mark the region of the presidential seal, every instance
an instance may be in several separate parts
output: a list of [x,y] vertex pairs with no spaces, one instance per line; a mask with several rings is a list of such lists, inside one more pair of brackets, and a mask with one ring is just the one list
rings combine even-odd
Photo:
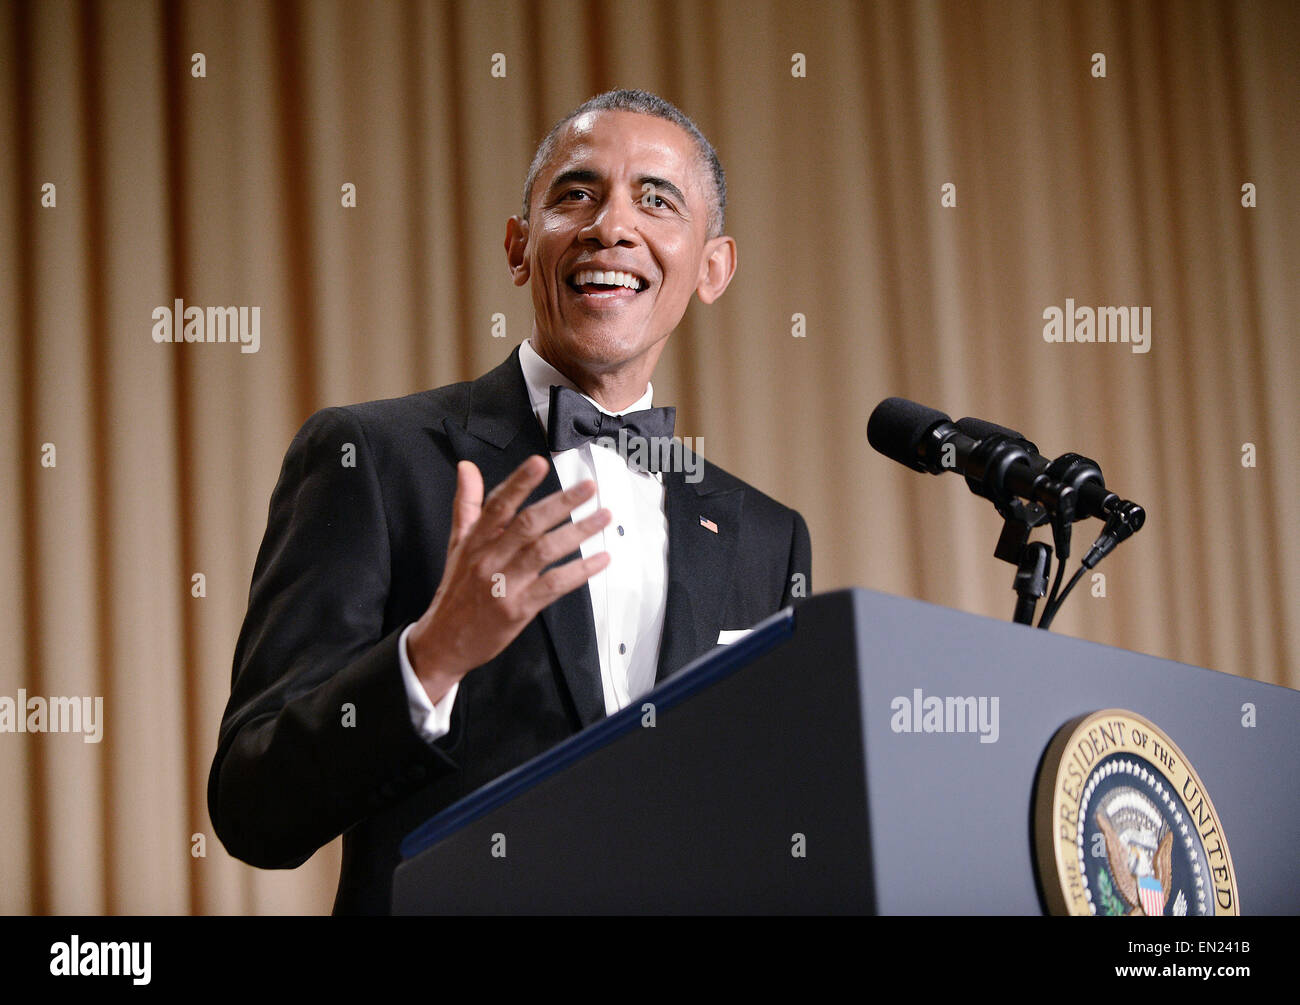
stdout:
[[1036,783],[1034,825],[1039,878],[1050,913],[1077,915],[1202,916],[1239,914],[1239,901],[1234,871],[1223,827],[1199,777],[1178,747],[1155,724],[1132,712],[1110,708],[1067,722],[1055,735],[1046,752]]

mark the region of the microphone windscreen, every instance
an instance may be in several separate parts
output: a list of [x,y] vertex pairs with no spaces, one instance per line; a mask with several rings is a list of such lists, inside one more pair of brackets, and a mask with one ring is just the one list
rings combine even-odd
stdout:
[[919,457],[920,448],[926,433],[938,423],[951,421],[948,415],[904,398],[892,397],[886,399],[876,406],[868,422],[867,434],[870,445],[880,453],[912,469],[924,472],[929,470]]

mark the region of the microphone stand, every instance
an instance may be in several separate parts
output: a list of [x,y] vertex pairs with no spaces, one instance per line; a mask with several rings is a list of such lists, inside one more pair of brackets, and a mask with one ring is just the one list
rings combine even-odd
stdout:
[[1013,494],[1004,482],[1009,465],[1037,454],[1036,446],[1010,431],[993,434],[980,441],[968,464],[966,480],[972,492],[992,501],[1005,522],[994,556],[1017,567],[1013,586],[1018,598],[1013,617],[1014,622],[1032,626],[1038,602],[1046,594],[1052,562],[1052,547],[1028,540],[1033,529],[1050,520],[1056,549],[1057,575],[1038,627],[1047,630],[1063,602],[1086,570],[1092,568],[1117,545],[1142,527],[1146,516],[1142,507],[1108,492],[1101,505],[1107,516],[1106,526],[1063,593],[1060,589],[1071,546],[1071,529],[1080,505],[1080,493],[1093,482],[1092,491],[1105,488],[1099,467],[1092,460],[1070,452],[1056,459],[1034,477],[1031,501]]
[[1038,601],[1046,594],[1051,557],[1051,547],[1041,542],[1034,542],[1023,549],[1014,581],[1014,588],[1018,596],[1013,619],[1016,623],[1032,626]]
[[1018,598],[1013,616],[1016,623],[1032,626],[1038,602],[1047,592],[1053,548],[1041,542],[1029,543],[1029,537],[1033,529],[1052,519],[1056,541],[1062,550],[1061,563],[1068,551],[1068,527],[1073,514],[1075,501],[1073,488],[1044,473],[1035,478],[1035,500],[1027,501],[1012,493],[1004,483],[1008,467],[1018,461],[1029,462],[1037,453],[1036,446],[1008,429],[983,438],[968,462],[966,481],[972,492],[991,501],[1005,522],[994,554],[996,558],[1017,566],[1013,586]]

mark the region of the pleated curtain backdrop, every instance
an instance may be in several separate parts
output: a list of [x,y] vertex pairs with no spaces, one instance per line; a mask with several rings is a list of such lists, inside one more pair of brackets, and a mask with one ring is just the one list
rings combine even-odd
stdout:
[[[1007,620],[1013,569],[991,556],[1001,521],[956,478],[914,475],[871,451],[864,432],[873,404],[892,394],[1021,428],[1051,456],[1071,449],[1100,460],[1110,486],[1149,509],[1149,524],[1078,589],[1054,626],[1063,633],[1294,687],[1300,684],[1300,496],[1292,434],[1300,425],[1297,316],[1300,10],[1294,3],[759,3],[751,2],[183,3],[42,1],[0,7],[0,294],[3,493],[0,497],[0,695],[101,695],[103,737],[0,733],[0,910],[8,912],[321,912],[329,909],[338,866],[337,842],[296,872],[259,872],[230,859],[213,836],[204,793],[254,560],[283,453],[299,424],[318,407],[403,394],[484,373],[530,333],[531,300],[509,282],[502,243],[533,148],[552,121],[588,96],[618,85],[656,90],[691,114],[717,146],[728,174],[739,274],[717,305],[692,304],[656,372],[655,401],[679,407],[679,432],[703,439],[703,454],[804,513],[812,531],[816,590],[859,585]],[[155,343],[153,311],[183,304],[258,308],[258,346]],[[1045,342],[1044,311],[1075,305],[1151,308],[1145,346]]]

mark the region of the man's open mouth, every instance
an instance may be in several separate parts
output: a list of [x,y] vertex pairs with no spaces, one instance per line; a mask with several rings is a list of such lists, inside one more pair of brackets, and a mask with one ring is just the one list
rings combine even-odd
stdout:
[[623,271],[604,271],[584,269],[576,272],[570,277],[568,284],[572,289],[584,295],[603,298],[626,297],[634,296],[648,287],[648,282],[635,274]]

